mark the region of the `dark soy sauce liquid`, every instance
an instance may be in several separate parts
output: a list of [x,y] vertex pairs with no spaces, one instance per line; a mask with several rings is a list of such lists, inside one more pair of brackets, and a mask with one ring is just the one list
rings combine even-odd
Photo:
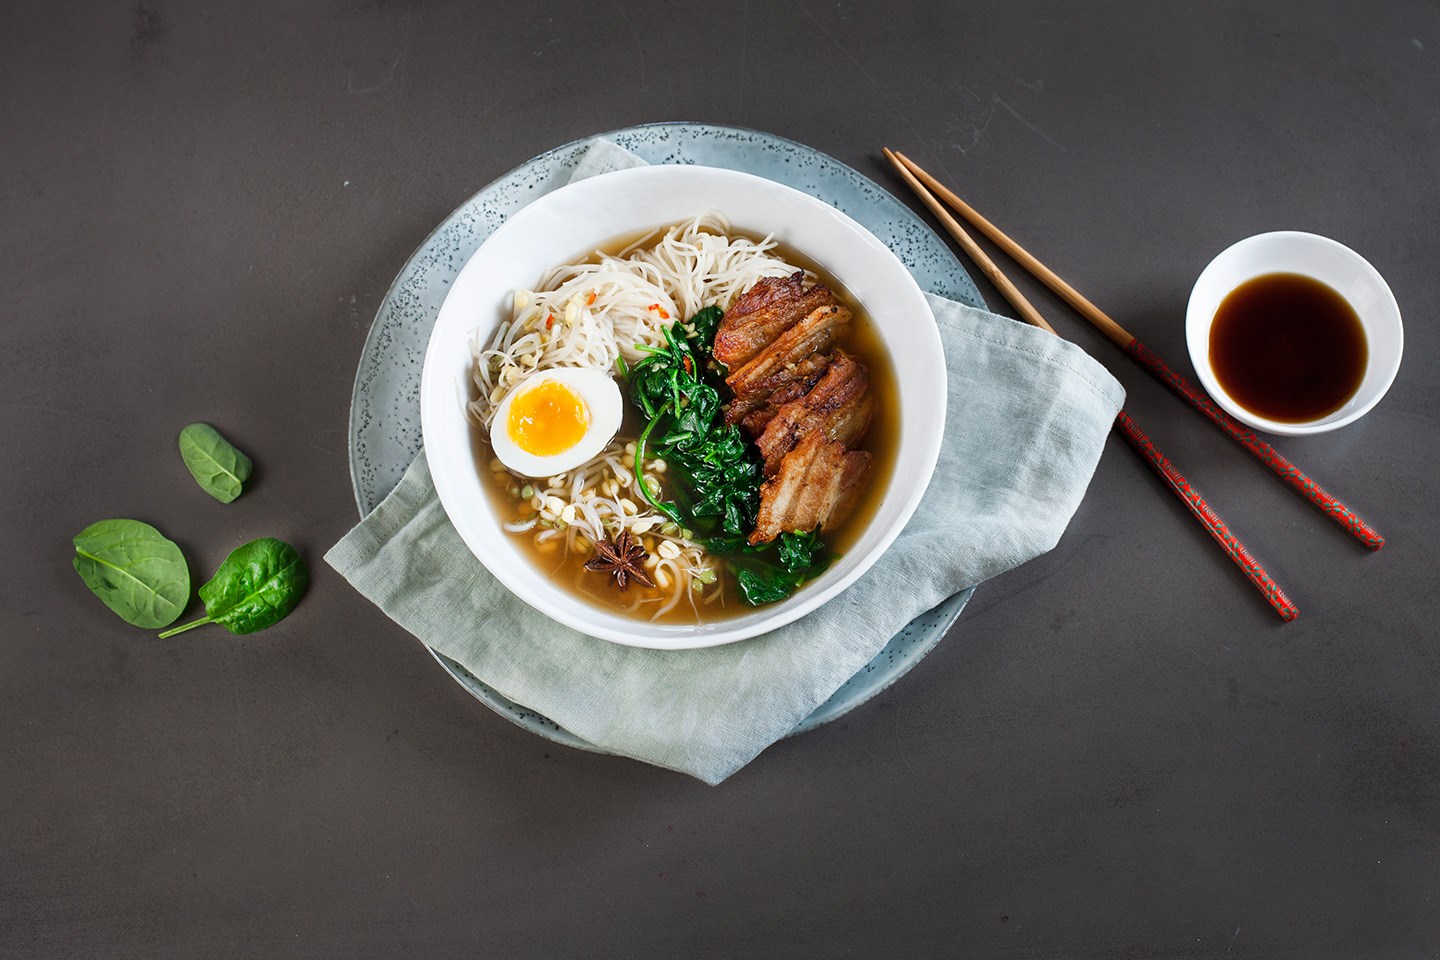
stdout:
[[1220,385],[1239,404],[1260,417],[1280,422],[1304,422],[1320,419],[1339,409],[1354,395],[1363,380],[1368,358],[1368,345],[1362,323],[1350,303],[1332,287],[1310,277],[1291,273],[1274,273],[1253,278],[1232,291],[1220,304],[1211,327],[1209,341],[1211,366]]

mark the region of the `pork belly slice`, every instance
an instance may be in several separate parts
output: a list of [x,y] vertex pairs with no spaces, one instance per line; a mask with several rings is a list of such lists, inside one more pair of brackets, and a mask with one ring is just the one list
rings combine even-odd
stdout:
[[827,439],[822,430],[812,430],[785,456],[775,477],[762,486],[757,524],[749,539],[752,545],[770,542],[783,533],[830,529],[842,522],[857,503],[871,472],[872,458],[868,451],[847,452],[843,444]]
[[803,271],[784,278],[761,278],[726,313],[717,331],[712,352],[715,358],[732,370],[744,364],[816,309],[834,302],[833,293],[823,284],[816,284],[808,290],[802,289]]
[[767,405],[750,413],[741,420],[742,429],[752,438],[760,436],[778,409],[772,405]]
[[803,293],[804,271],[797,271],[785,277],[766,277],[760,279],[735,301],[725,313],[725,321],[737,320],[771,305],[780,300],[796,298]]
[[761,393],[765,399],[783,384],[773,379],[790,365],[797,365],[813,355],[827,350],[838,331],[852,316],[848,308],[832,304],[814,310],[802,320],[787,330],[748,362],[731,372],[726,381],[737,401],[753,409],[757,406],[756,397]]
[[862,437],[869,424],[873,405],[866,368],[852,357],[838,349],[825,375],[804,395],[779,407],[756,442],[765,463],[765,475],[772,478],[779,470],[783,459],[807,433],[817,429],[828,439],[852,448]]
[[832,357],[826,353],[816,353],[797,363],[785,365],[751,386],[743,397],[736,397],[726,409],[726,423],[742,423],[751,438],[758,438],[782,405],[803,396],[824,376]]

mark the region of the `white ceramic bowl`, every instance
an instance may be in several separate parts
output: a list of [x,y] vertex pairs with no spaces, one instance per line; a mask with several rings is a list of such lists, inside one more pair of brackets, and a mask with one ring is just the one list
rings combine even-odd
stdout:
[[[1386,393],[1397,374],[1403,350],[1403,330],[1398,304],[1380,273],[1358,253],[1333,240],[1306,232],[1280,231],[1256,235],[1236,243],[1217,256],[1199,276],[1189,299],[1186,321],[1187,346],[1198,377],[1204,388],[1229,415],[1253,428],[1279,434],[1302,435],[1326,432],[1353,422],[1372,409]],[[1228,294],[1246,281],[1269,273],[1297,273],[1319,280],[1340,293],[1353,306],[1364,328],[1368,344],[1368,360],[1363,380],[1353,396],[1339,409],[1318,420],[1299,423],[1273,421],[1250,412],[1235,401],[1217,381],[1209,356],[1210,331],[1217,309]]]
[[[574,183],[541,197],[511,217],[469,258],[442,305],[425,355],[420,398],[425,450],[440,501],[465,543],[496,578],[532,607],[559,622],[596,637],[630,645],[666,649],[705,647],[746,639],[794,621],[828,601],[861,576],[889,546],[912,515],[933,473],[942,438],[946,403],[946,372],[940,338],[924,296],[900,260],[857,222],[823,202],[788,187],[744,173],[695,166],[659,165],[616,172]],[[899,387],[901,434],[893,473],[874,481],[886,485],[881,504],[861,537],[829,570],[788,599],[733,618],[695,626],[649,623],[603,609],[550,582],[502,529],[478,466],[487,461],[481,434],[467,421],[464,406],[471,393],[471,337],[485,338],[507,314],[513,289],[533,286],[550,266],[582,259],[611,240],[714,210],[741,230],[769,234],[809,256],[838,279],[871,318],[888,349]]]

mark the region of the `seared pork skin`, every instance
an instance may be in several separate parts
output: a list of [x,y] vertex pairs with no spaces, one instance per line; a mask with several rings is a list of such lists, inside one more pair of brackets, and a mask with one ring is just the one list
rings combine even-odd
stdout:
[[783,459],[776,475],[761,487],[761,501],[756,527],[748,541],[753,545],[770,542],[784,532],[804,532],[828,529],[842,522],[858,501],[872,467],[872,455],[863,451],[847,452],[843,443],[827,439],[820,429],[809,432]]
[[[851,312],[842,306],[832,304],[814,310],[798,323],[788,329],[766,348],[727,376],[726,381],[734,396],[732,407],[739,405],[747,413],[763,405],[772,393],[786,382],[792,372],[808,359],[813,373],[815,355],[825,353],[841,327],[851,319]],[[742,414],[731,422],[737,422],[746,414]]]
[[803,272],[798,271],[786,278],[761,278],[727,310],[716,334],[712,353],[715,358],[732,370],[744,364],[776,340],[779,336],[820,307],[834,303],[834,297],[824,284],[816,284],[807,290],[803,289]]
[[802,397],[825,373],[831,361],[830,354],[821,353],[812,355],[797,363],[782,366],[766,377],[751,384],[744,397],[736,396],[726,410],[726,423],[741,423],[752,438],[758,438],[783,404]]
[[872,409],[872,400],[865,366],[838,349],[825,375],[804,395],[779,407],[755,443],[765,461],[765,476],[772,477],[778,472],[785,456],[812,430],[818,430],[829,440],[839,442],[848,449],[859,442],[869,425]]

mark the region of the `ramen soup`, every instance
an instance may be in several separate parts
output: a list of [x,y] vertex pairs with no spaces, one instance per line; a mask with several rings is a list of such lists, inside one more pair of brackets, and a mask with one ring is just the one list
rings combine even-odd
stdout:
[[474,393],[467,410],[480,438],[477,448],[503,529],[522,543],[537,576],[566,585],[594,604],[650,621],[697,623],[732,617],[791,595],[853,545],[880,504],[894,465],[899,436],[898,390],[889,357],[871,321],[839,282],[801,253],[707,215],[609,244],[582,262],[555,267],[532,289],[515,291],[509,319],[472,348]]

